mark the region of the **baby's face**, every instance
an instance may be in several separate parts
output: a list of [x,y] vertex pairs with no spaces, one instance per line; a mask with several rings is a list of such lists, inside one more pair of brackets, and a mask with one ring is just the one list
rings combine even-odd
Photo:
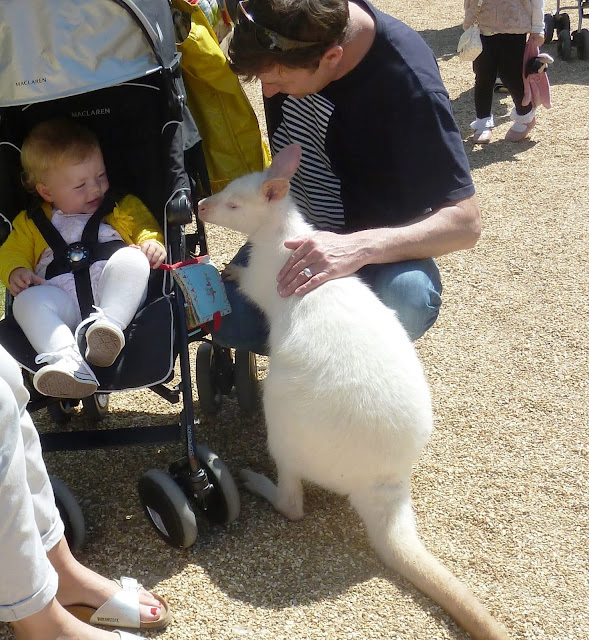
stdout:
[[60,210],[65,214],[76,214],[83,213],[91,215],[98,209],[109,186],[102,154],[99,150],[95,150],[83,162],[75,164],[67,163],[61,165],[47,175],[44,184],[37,185],[37,189],[40,195],[56,209]]

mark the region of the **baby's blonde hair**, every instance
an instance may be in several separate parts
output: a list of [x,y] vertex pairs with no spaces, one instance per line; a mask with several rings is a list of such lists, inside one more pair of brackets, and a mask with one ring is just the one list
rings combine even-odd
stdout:
[[21,162],[23,169],[23,184],[31,191],[35,191],[36,185],[44,182],[49,171],[54,170],[67,163],[79,163],[84,161],[96,150],[101,151],[98,139],[94,133],[84,126],[73,120],[64,118],[59,118],[42,122],[35,126],[24,141],[21,151]]

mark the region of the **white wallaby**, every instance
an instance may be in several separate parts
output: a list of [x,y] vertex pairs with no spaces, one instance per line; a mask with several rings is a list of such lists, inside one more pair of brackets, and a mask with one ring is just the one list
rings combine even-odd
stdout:
[[372,544],[382,560],[448,611],[473,638],[483,640],[507,640],[508,634],[468,589],[424,547],[417,534],[410,494],[410,472],[433,431],[430,393],[414,347],[397,318],[357,276],[330,280],[302,297],[295,295],[283,298],[278,294],[276,277],[292,252],[284,247],[285,240],[307,235],[313,231],[298,211],[289,193],[289,180],[297,170],[301,153],[300,147],[292,145],[279,152],[269,170],[239,178],[219,193],[199,202],[200,219],[248,234],[251,247],[248,267],[230,266],[230,276],[238,278],[240,289],[264,311],[269,321],[270,370],[262,388],[269,450],[277,466],[278,485],[262,475],[247,470],[242,473],[247,489],[267,499],[285,517],[295,520],[303,517],[303,479],[346,496],[364,521]]

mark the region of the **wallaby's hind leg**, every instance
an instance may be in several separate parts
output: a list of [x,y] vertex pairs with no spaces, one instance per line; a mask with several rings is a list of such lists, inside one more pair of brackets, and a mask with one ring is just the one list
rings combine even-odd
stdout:
[[245,469],[240,472],[240,477],[244,484],[245,488],[254,494],[262,497],[269,501],[275,509],[287,518],[291,520],[299,520],[304,516],[303,507],[303,489],[300,477],[289,472],[279,470],[278,477],[278,485],[276,485],[264,475]]

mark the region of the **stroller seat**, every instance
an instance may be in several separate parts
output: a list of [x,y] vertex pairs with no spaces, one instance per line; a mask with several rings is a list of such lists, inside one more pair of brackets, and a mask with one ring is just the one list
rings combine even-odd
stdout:
[[[158,89],[155,77],[54,101],[36,103],[25,108],[17,106],[4,109],[0,126],[0,166],[6,167],[0,189],[0,213],[9,220],[27,205],[26,195],[20,185],[20,147],[29,130],[38,122],[55,117],[70,117],[74,114],[91,114],[77,117],[98,135],[114,189],[135,193],[155,215],[169,244],[169,226],[165,209],[171,161],[162,156],[159,137],[151,132],[160,132],[162,116],[153,95]],[[177,354],[170,280],[162,272],[151,275],[147,300],[126,331],[126,346],[111,367],[94,369],[102,392],[125,390],[147,387],[164,382],[170,377]],[[10,314],[0,325],[0,342],[27,371],[34,373],[41,367],[35,363],[36,353]],[[191,197],[190,184],[178,182],[176,198],[189,204]],[[182,133],[180,128],[175,143],[182,144]],[[99,109],[91,108],[97,104],[104,105]]]

